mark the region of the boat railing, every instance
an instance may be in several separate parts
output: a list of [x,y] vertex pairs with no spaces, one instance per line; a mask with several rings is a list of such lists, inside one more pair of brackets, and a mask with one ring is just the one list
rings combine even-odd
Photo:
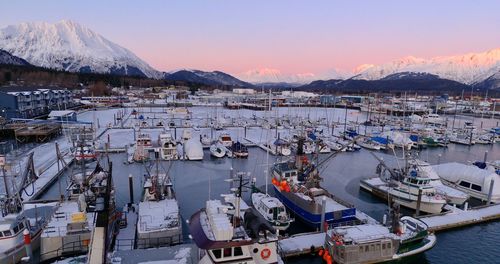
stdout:
[[148,248],[158,248],[167,246],[171,246],[183,243],[183,238],[181,233],[177,235],[161,237],[155,237],[139,239],[116,239],[115,244],[115,250],[119,251],[122,250],[145,249]]
[[66,257],[80,255],[85,252],[88,252],[90,239],[86,239],[84,240],[78,239],[80,240],[65,243],[59,248],[55,250],[46,252],[40,255],[40,259],[44,262],[46,262],[49,260],[57,258],[64,256]]

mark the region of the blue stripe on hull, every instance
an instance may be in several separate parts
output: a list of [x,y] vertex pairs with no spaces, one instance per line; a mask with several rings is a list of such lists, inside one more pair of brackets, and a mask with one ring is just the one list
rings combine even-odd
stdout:
[[[320,227],[321,221],[321,214],[315,214],[310,212],[294,203],[290,200],[284,195],[274,185],[276,195],[279,200],[290,210],[304,222],[310,226],[314,228]],[[356,220],[356,208],[348,208],[341,211],[341,218],[334,219],[334,212],[327,212],[325,215],[325,220],[330,224],[342,223],[349,221]]]

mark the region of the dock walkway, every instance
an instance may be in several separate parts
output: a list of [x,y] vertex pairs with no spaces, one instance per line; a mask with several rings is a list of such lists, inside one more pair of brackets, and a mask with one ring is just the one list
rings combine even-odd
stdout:
[[491,205],[483,206],[465,210],[464,210],[448,205],[444,207],[449,211],[441,214],[424,216],[419,217],[420,221],[421,220],[429,226],[429,230],[434,231],[443,231],[449,229],[485,222],[500,219],[500,204],[495,204]]

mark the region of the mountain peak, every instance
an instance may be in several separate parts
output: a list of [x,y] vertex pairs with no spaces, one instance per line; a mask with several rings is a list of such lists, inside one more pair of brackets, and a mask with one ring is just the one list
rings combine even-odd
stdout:
[[485,52],[475,53],[469,53],[461,55],[435,57],[429,59],[417,58],[413,56],[407,56],[384,64],[373,66],[359,66],[354,72],[358,74],[353,78],[358,79],[372,80],[381,79],[392,74],[406,72],[423,73],[427,73],[439,76],[439,77],[456,81],[467,84],[471,84],[483,80],[496,72],[500,69],[500,48],[496,48]]
[[29,22],[8,26],[0,30],[0,47],[13,55],[24,59],[33,65],[50,68],[75,72],[85,72],[106,73],[124,75],[137,75],[158,78],[161,74],[143,61],[130,51],[106,39],[97,33],[82,25],[71,20],[62,20],[56,23],[38,22]]

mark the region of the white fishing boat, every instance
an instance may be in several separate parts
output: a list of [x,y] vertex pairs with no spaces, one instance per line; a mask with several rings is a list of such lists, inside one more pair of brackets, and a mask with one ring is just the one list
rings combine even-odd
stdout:
[[177,143],[174,141],[170,132],[164,132],[159,135],[159,137],[158,141],[160,148],[160,155],[163,160],[174,160],[178,159],[177,147]]
[[431,180],[430,183],[436,190],[437,193],[445,197],[448,203],[452,204],[461,205],[470,197],[467,193],[451,187],[444,184],[443,183],[437,173],[429,163],[419,160],[410,160],[409,164],[417,173],[423,177],[429,178]]
[[287,212],[285,207],[282,202],[278,199],[262,193],[257,192],[252,194],[251,198],[253,207],[272,225],[275,229],[284,231],[284,230],[288,229],[290,225],[293,220]]
[[224,203],[219,200],[210,200],[206,202],[206,207],[198,211],[192,215],[188,222],[190,235],[199,250],[198,254],[199,258],[198,263],[204,264],[219,263],[246,263],[259,264],[278,263],[279,258],[277,248],[277,244],[278,238],[274,229],[255,209],[250,208],[243,210],[247,206],[240,197],[241,192],[241,188],[238,188],[237,194],[224,195]]
[[[4,155],[0,155],[0,178],[3,178],[3,186],[6,193],[0,194],[0,263],[20,263],[22,258],[27,256],[24,240],[24,235],[29,235],[31,242],[32,251],[37,251],[40,246],[40,236],[55,203],[46,204],[40,203],[23,203],[22,198],[22,193],[26,191],[25,188],[29,186],[37,177],[34,171],[28,168],[33,167],[33,153],[28,157],[28,163],[22,177],[17,170],[11,169],[17,167],[14,161],[8,161]],[[12,168],[7,170],[6,168]]]
[[152,143],[150,135],[145,133],[139,133],[136,140],[134,155],[133,160],[137,162],[144,162],[148,160],[149,158],[149,151],[152,147]]
[[[440,213],[447,202],[445,197],[438,194],[435,188],[430,184],[431,179],[419,175],[417,171],[409,168],[397,169],[393,169],[387,166],[383,160],[373,155],[379,162],[377,169],[378,176],[360,181],[360,187],[387,200],[389,196],[391,200],[405,207],[416,210],[418,206],[420,211],[433,214]],[[420,204],[418,201],[420,195]]]
[[223,158],[226,154],[226,147],[220,143],[218,142],[214,142],[210,147],[210,152],[211,156],[215,157],[216,158]]
[[351,226],[342,226],[327,230],[326,234],[324,247],[327,251],[320,251],[320,255],[329,263],[348,264],[371,263],[377,263],[391,261],[421,253],[430,249],[436,244],[436,236],[427,231],[428,227],[425,223],[412,217],[405,216],[400,219],[396,219],[395,222],[391,228],[378,224],[371,224]]
[[178,204],[170,177],[165,173],[160,171],[158,152],[155,152],[156,158],[154,166],[151,170],[152,172],[146,180],[144,184],[143,194],[143,198],[139,205],[137,229],[137,248],[146,248],[172,245],[182,243],[182,223]]

